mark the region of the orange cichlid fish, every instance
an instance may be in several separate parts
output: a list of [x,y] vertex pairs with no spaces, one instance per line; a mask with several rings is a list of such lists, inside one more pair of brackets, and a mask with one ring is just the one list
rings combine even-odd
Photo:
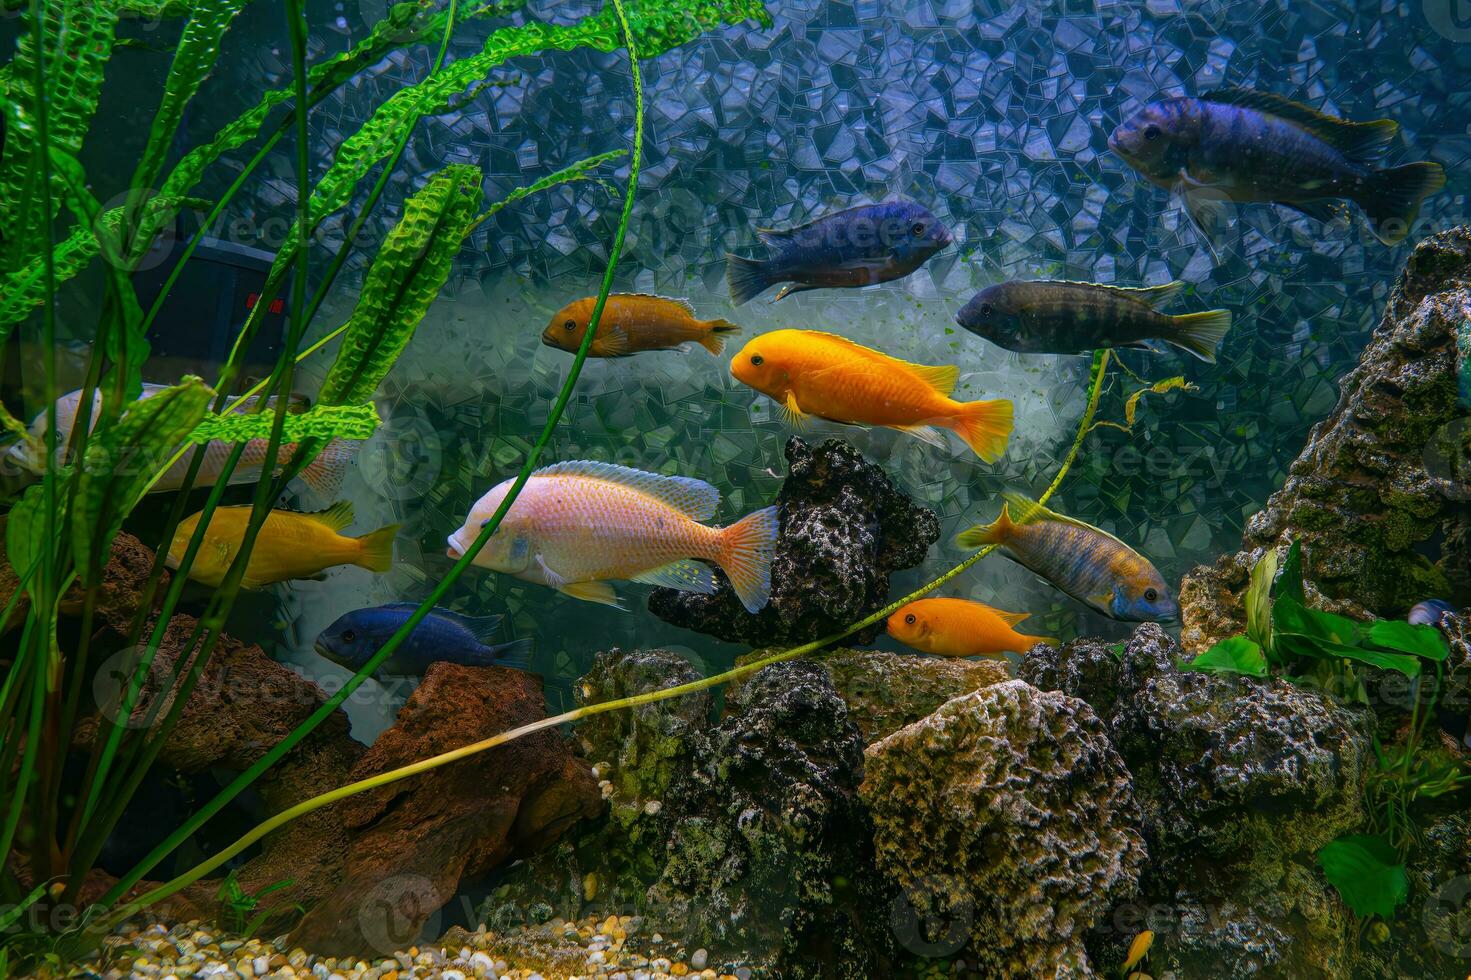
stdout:
[[[377,572],[387,571],[391,565],[393,541],[399,526],[393,524],[357,538],[338,533],[353,522],[353,508],[349,501],[341,501],[324,511],[309,514],[280,510],[270,511],[259,531],[242,580],[243,588],[256,588],[293,579],[314,577],[333,566],[351,564]],[[239,549],[251,514],[251,506],[229,506],[216,508],[189,573],[189,578],[209,586],[219,586]],[[197,513],[179,523],[164,564],[177,569],[203,512]]]
[[1007,555],[1079,601],[1112,618],[1127,621],[1173,620],[1180,610],[1163,579],[1149,560],[1114,536],[1078,520],[1060,515],[1020,495],[1006,494],[1002,512],[994,524],[974,527],[958,535],[957,544],[970,549],[994,544],[1006,550]]
[[743,348],[730,366],[734,378],[778,401],[794,424],[808,414],[840,423],[881,426],[903,430],[944,449],[946,443],[935,427],[952,429],[983,460],[994,463],[1003,454],[1013,426],[1013,404],[1005,399],[961,403],[950,398],[960,373],[956,366],[926,366],[906,362],[830,333],[785,328],[756,337]]
[[[722,335],[740,331],[740,326],[723,319],[701,320],[687,301],[646,294],[609,294],[589,354],[593,357],[622,357],[645,351],[679,349],[690,343],[698,343],[715,355],[723,353],[725,341]],[[568,304],[553,316],[542,335],[542,344],[575,353],[583,342],[597,297],[587,297]]]
[[[576,598],[622,607],[609,580],[628,580],[706,594],[716,592],[712,570],[703,562],[717,564],[726,574],[743,605],[752,613],[767,604],[770,588],[770,568],[778,526],[778,507],[767,507],[725,528],[706,526],[719,505],[720,492],[708,483],[692,478],[654,474],[612,464],[574,460],[540,469],[530,477],[494,533],[473,561],[477,565],[551,587]],[[506,479],[475,503],[463,526],[448,539],[448,556],[457,559],[467,552],[514,482]]]
[[892,637],[921,652],[950,657],[999,656],[1007,652],[1023,653],[1039,643],[1057,643],[1056,638],[1021,634],[1014,629],[1030,614],[1005,612],[974,601],[957,598],[925,598],[909,603],[891,615],[887,621],[887,631]]

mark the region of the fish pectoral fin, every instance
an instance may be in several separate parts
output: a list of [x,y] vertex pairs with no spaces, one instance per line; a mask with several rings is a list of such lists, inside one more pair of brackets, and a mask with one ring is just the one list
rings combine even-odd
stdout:
[[1087,595],[1085,600],[1094,607],[1107,613],[1110,609],[1113,598],[1113,594],[1109,592]]
[[772,302],[778,301],[790,295],[798,292],[814,290],[821,287],[812,285],[796,283],[789,283],[781,288],[773,298]]
[[550,587],[561,591],[566,583],[565,578],[547,565],[542,555],[538,554],[535,559],[537,565],[543,576],[545,583]]
[[585,581],[587,582],[563,583],[558,589],[563,593],[577,599],[608,605],[626,611],[627,607],[622,604],[612,586],[606,582],[598,581]]
[[631,581],[706,595],[715,593],[716,589],[711,569],[702,562],[692,559],[683,559],[658,568],[652,569],[633,577]]
[[595,342],[600,343],[605,356],[612,357],[620,357],[629,356],[632,352],[630,338],[625,330],[620,326],[611,326],[605,329],[600,326],[595,337]]
[[1340,219],[1347,220],[1350,215],[1347,206],[1339,201],[1327,198],[1296,202],[1287,202],[1283,201],[1273,202],[1280,205],[1297,211],[1315,220],[1325,223],[1331,223]]
[[1009,626],[1013,628],[1029,618],[1030,613],[1016,613],[999,610],[993,610],[999,618]]
[[797,429],[804,428],[808,421],[808,416],[801,409],[793,392],[788,391],[780,406],[784,419],[789,426]]
[[944,436],[936,427],[927,425],[917,425],[913,426],[895,426],[901,430],[936,448],[948,451],[949,446]]
[[1192,180],[1182,172],[1181,181],[1177,188],[1187,216],[1199,237],[1217,261],[1221,258],[1220,251],[1216,243],[1217,238],[1226,232],[1232,222],[1228,197],[1206,185]]

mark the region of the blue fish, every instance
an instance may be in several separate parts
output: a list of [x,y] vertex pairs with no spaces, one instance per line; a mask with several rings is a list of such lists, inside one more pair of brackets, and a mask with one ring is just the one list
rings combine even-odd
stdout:
[[875,205],[862,205],[825,216],[789,230],[757,229],[757,237],[772,253],[770,258],[758,260],[727,253],[727,279],[733,304],[744,304],[774,284],[789,283],[776,294],[776,301],[796,292],[827,287],[860,287],[902,278],[920,267],[928,258],[953,241],[950,231],[928,209],[909,201],[899,200]]
[[[489,646],[485,641],[499,629],[503,618],[499,615],[480,618],[469,617],[435,606],[375,673],[396,676],[421,676],[432,663],[443,661],[470,666],[495,665],[527,669],[532,640],[526,639]],[[318,636],[314,647],[319,655],[351,670],[357,671],[388,641],[418,607],[418,603],[400,602],[359,609],[341,616]]]
[[1443,616],[1454,613],[1455,609],[1448,601],[1440,599],[1429,599],[1418,603],[1410,610],[1407,616],[1407,621],[1412,625],[1427,625],[1439,627]]
[[1190,218],[1202,233],[1225,225],[1224,201],[1277,203],[1324,222],[1342,214],[1341,200],[1353,201],[1362,209],[1376,238],[1391,246],[1405,239],[1424,199],[1445,186],[1444,169],[1435,162],[1419,162],[1381,170],[1372,164],[1399,132],[1397,123],[1387,119],[1360,123],[1335,118],[1310,107],[1276,95],[1244,89],[1220,89],[1197,98],[1175,97],[1148,104],[1119,126],[1108,140],[1110,148],[1153,184],[1181,191]]

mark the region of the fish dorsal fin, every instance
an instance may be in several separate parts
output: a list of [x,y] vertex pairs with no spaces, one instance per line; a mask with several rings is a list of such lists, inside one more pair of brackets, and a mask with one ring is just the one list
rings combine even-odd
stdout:
[[1019,494],[1007,492],[1002,495],[1008,505],[1012,522],[1019,527],[1044,521],[1053,521],[1072,525],[1106,537],[1127,548],[1126,544],[1110,533],[1080,520],[1057,513],[1039,503]]
[[803,332],[818,336],[854,351],[869,356],[902,365],[939,394],[948,397],[953,391],[959,379],[960,370],[958,366],[951,365],[945,366],[924,365],[902,360],[839,335],[821,331],[810,330]]
[[[483,617],[469,616],[444,607],[434,606],[426,616],[437,616],[451,621],[463,627],[479,641],[485,643],[499,632],[504,620],[504,615],[496,614]],[[403,601],[386,604],[384,608],[411,614],[421,603],[411,601]]]
[[720,494],[715,487],[703,481],[689,477],[660,475],[615,464],[593,461],[569,461],[551,465],[536,472],[536,476],[579,476],[624,485],[655,498],[698,521],[706,521],[713,517],[719,504]]
[[1240,88],[1217,89],[1200,97],[1205,101],[1257,110],[1271,114],[1294,123],[1333,146],[1351,159],[1360,160],[1376,157],[1397,134],[1399,125],[1392,120],[1383,119],[1360,123],[1336,118],[1304,104],[1275,94]]
[[1185,287],[1186,283],[1177,280],[1162,284],[1142,287],[1126,287],[1114,285],[1092,284],[1101,289],[1118,292],[1139,300],[1155,308],[1164,305],[1174,299]]
[[987,608],[1010,627],[1015,627],[1030,617],[1030,613],[1015,613],[1002,610],[987,606]]
[[339,532],[353,523],[354,519],[354,509],[351,502],[345,499],[337,502],[326,509],[318,512],[301,515],[320,524],[335,532]]
[[630,293],[622,295],[652,300],[674,305],[690,316],[695,317],[695,310],[689,299],[669,297],[650,293]]

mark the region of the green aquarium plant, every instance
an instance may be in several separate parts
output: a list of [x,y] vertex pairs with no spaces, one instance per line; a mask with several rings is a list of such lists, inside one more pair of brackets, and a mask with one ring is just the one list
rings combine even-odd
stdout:
[[[42,464],[39,480],[5,505],[5,554],[14,586],[3,598],[8,662],[0,694],[0,905],[20,911],[76,902],[107,839],[163,748],[220,640],[255,540],[273,501],[330,438],[365,438],[378,420],[369,400],[443,287],[464,240],[493,213],[541,190],[594,177],[624,151],[577,161],[487,205],[478,168],[457,164],[437,173],[411,195],[366,275],[352,318],[329,331],[314,322],[363,225],[387,193],[388,180],[421,118],[447,110],[451,100],[512,59],[548,50],[628,48],[639,92],[638,57],[668,50],[719,24],[769,19],[757,0],[645,0],[626,8],[617,0],[572,25],[527,22],[492,30],[478,54],[450,62],[446,52],[458,26],[518,11],[524,3],[400,2],[352,49],[308,66],[305,20],[299,0],[283,5],[293,80],[174,162],[180,119],[211,69],[245,0],[199,0],[161,4],[31,0],[18,6],[24,31],[13,59],[1,68],[7,138],[0,160],[0,341],[21,330],[44,352],[45,435],[36,439],[8,411],[0,422]],[[294,229],[217,379],[188,378],[138,401],[148,356],[148,333],[198,241],[185,248],[148,311],[139,306],[129,275],[182,208],[206,208],[216,220],[279,144],[292,146],[298,192]],[[186,19],[123,204],[105,212],[91,196],[81,157],[121,18],[139,12]],[[69,769],[71,732],[88,707],[95,627],[113,541],[142,497],[169,467],[188,456],[190,469],[154,544],[156,558],[125,636],[136,655],[114,704],[105,704],[80,777]],[[45,937],[15,921],[0,946],[11,967],[61,949],[73,956],[106,927],[123,896],[325,719],[387,658],[471,562],[472,549],[369,664],[301,726],[204,805],[139,864],[121,875],[78,929]],[[207,526],[248,440],[265,439],[268,459],[287,441],[298,445],[290,464],[257,480],[243,546],[177,655],[165,666],[157,655]],[[394,93],[339,147],[326,173],[312,179],[309,111],[356,75],[395,49],[429,45],[437,49],[426,76]],[[101,258],[104,288],[74,427],[58,432],[57,296]],[[634,200],[643,136],[640,97],[626,193],[589,331],[516,485],[525,484],[571,396],[611,285]],[[240,358],[275,294],[291,289],[288,339],[268,378],[239,391]],[[203,453],[190,450],[214,438],[234,442],[234,450],[209,488],[199,524],[166,585],[162,561],[201,469]],[[294,371],[299,362],[341,339],[318,406],[303,415],[287,411]],[[358,186],[378,167],[380,175],[357,205],[342,247],[320,257],[311,234],[327,216],[354,205]],[[255,145],[254,154],[213,203],[188,196],[226,155]],[[226,879],[219,892],[222,909],[253,912],[263,895],[237,895]],[[488,539],[514,498],[514,491],[481,535]],[[63,603],[82,628],[58,628]],[[261,396],[247,415],[238,413],[252,394]],[[175,696],[143,698],[144,687]]]
[[1358,916],[1390,918],[1408,895],[1407,859],[1415,846],[1414,805],[1471,787],[1471,769],[1438,747],[1433,721],[1449,647],[1439,628],[1386,619],[1363,622],[1307,606],[1301,544],[1295,540],[1289,547],[1279,573],[1277,552],[1269,547],[1254,566],[1244,598],[1247,633],[1223,639],[1184,665],[1185,670],[1266,678],[1275,674],[1302,685],[1315,687],[1356,706],[1370,703],[1367,671],[1387,671],[1404,679],[1409,700],[1409,718],[1394,745],[1374,741],[1375,764],[1365,788],[1371,833],[1345,835],[1322,848],[1317,858],[1324,875]]

